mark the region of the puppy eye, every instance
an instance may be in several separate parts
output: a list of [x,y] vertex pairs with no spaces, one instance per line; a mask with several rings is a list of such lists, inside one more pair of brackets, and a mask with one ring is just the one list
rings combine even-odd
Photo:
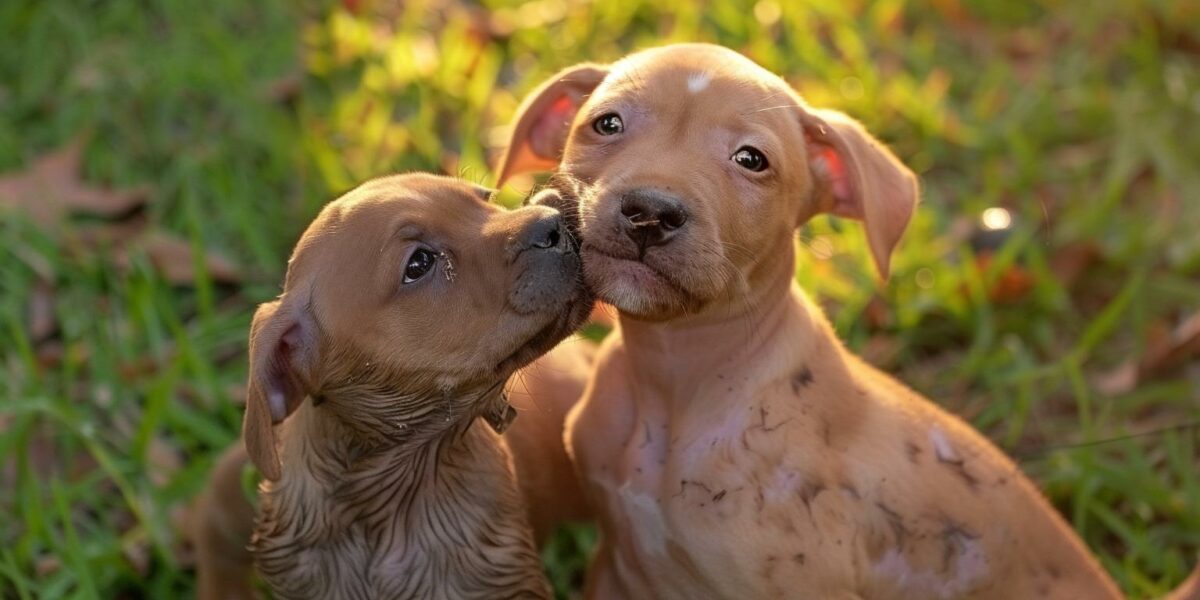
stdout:
[[624,132],[624,126],[621,117],[615,113],[607,113],[597,118],[593,123],[593,129],[599,134],[603,136],[609,136]]
[[731,158],[734,162],[743,168],[755,172],[760,172],[765,170],[768,166],[768,162],[766,158],[758,149],[748,146],[743,146],[737,150]]
[[426,248],[418,248],[409,257],[403,273],[403,283],[406,284],[414,282],[420,279],[431,271],[437,260],[437,254]]

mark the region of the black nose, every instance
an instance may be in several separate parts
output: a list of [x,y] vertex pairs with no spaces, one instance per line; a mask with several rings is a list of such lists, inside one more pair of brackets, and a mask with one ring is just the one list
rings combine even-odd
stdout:
[[648,247],[667,244],[687,221],[687,213],[679,199],[660,191],[648,189],[638,189],[627,193],[622,198],[621,207],[622,225],[626,233],[643,251]]
[[521,235],[521,248],[526,249],[541,250],[562,249],[566,247],[566,224],[561,214],[556,211],[547,208],[544,215],[538,217],[525,227]]

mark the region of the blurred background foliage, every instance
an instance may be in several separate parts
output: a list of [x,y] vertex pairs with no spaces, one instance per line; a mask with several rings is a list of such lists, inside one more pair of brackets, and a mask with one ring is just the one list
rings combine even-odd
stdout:
[[[238,435],[245,373],[245,336],[255,304],[276,295],[291,245],[323,203],[370,177],[398,170],[434,170],[485,183],[522,95],[559,69],[581,61],[612,61],[637,48],[677,41],[710,41],[733,47],[786,78],[814,105],[837,108],[859,119],[922,176],[923,204],[885,283],[875,280],[858,226],[821,217],[800,232],[798,279],[821,302],[850,346],[980,427],[1033,475],[1130,595],[1154,598],[1182,579],[1200,550],[1200,232],[1200,2],[954,0],[630,2],[451,0],[310,2],[6,0],[0,11],[0,347],[0,586],[0,597],[175,597],[194,586],[185,528],[187,503],[200,488],[216,454]],[[595,535],[588,525],[566,528],[545,551],[547,568],[563,596],[577,586]],[[500,196],[512,205],[536,182],[523,178]]]

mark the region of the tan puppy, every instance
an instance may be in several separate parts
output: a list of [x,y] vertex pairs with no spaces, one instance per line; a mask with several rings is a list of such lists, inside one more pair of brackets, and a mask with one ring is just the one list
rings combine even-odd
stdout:
[[[511,454],[519,488],[536,543],[543,543],[554,529],[563,522],[584,520],[590,516],[563,445],[563,425],[566,414],[579,399],[591,372],[596,346],[588,341],[576,338],[567,340],[517,373],[507,385],[508,398],[518,415],[503,436]],[[244,444],[238,442],[222,454],[190,514],[187,532],[196,550],[197,597],[203,600],[228,600],[254,597],[251,582],[252,557],[249,546],[255,520],[254,508],[245,498],[242,473],[249,461]],[[561,205],[561,196],[554,188],[541,191],[532,200],[532,204]]]
[[515,415],[503,392],[512,372],[552,347],[586,319],[591,302],[579,281],[579,261],[559,212],[541,205],[508,212],[486,202],[488,191],[453,179],[409,174],[370,181],[327,206],[298,242],[280,299],[259,307],[251,331],[249,385],[244,437],[249,456],[268,481],[261,486],[261,512],[251,546],[258,568],[278,598],[457,598],[546,597],[550,594],[521,509],[507,452],[497,436]]
[[873,256],[882,274],[918,200],[915,176],[845,114],[809,107],[784,81],[730,50],[709,45],[678,45],[637,53],[610,66],[582,65],[566,70],[542,86],[524,103],[500,176],[556,166],[580,185],[585,276],[599,297],[620,309],[619,329],[602,344],[593,381],[569,419],[568,446],[600,517],[602,537],[587,589],[592,598],[1116,598],[1120,592],[1070,528],[1009,459],[969,426],[846,351],[821,313],[794,284],[794,230],[822,211],[863,221]]

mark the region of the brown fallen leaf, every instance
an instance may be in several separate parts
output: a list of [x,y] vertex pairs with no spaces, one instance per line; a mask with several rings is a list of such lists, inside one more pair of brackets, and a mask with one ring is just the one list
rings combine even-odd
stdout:
[[[117,264],[128,266],[131,251],[144,251],[153,265],[167,280],[174,284],[181,285],[193,284],[197,278],[192,253],[192,247],[189,242],[162,231],[148,231],[131,242],[119,251],[116,257]],[[242,279],[238,268],[225,258],[211,251],[206,251],[203,262],[210,278],[215,282],[229,284],[238,282]]]
[[81,158],[85,138],[78,137],[63,146],[38,158],[24,170],[0,176],[0,207],[24,213],[41,226],[54,226],[73,212],[112,217],[128,213],[145,204],[148,198],[148,188],[137,188],[129,190],[113,190],[91,185],[81,178]]
[[284,75],[268,82],[262,93],[265,99],[272,102],[285,105],[293,104],[300,96],[302,91],[304,78],[303,73],[296,71]]
[[870,364],[884,369],[893,367],[900,351],[900,344],[896,337],[880,333],[875,333],[867,341],[859,350],[859,354]]
[[62,562],[56,555],[50,554],[45,554],[40,556],[35,560],[34,567],[35,575],[41,578],[47,577],[58,571],[62,566]]
[[1102,254],[1097,243],[1090,241],[1082,241],[1068,244],[1057,250],[1050,261],[1050,269],[1054,274],[1059,284],[1066,289],[1071,289],[1086,269],[1101,260]]
[[52,285],[44,281],[37,281],[33,287],[29,301],[28,319],[30,339],[35,345],[50,338],[58,328],[54,310],[54,289]]
[[1200,353],[1200,309],[1184,319],[1181,323],[1163,342],[1149,348],[1139,367],[1139,374],[1143,377],[1154,376],[1169,372]]
[[1173,331],[1165,335],[1152,329],[1147,344],[1147,350],[1141,360],[1130,360],[1123,363],[1111,372],[1096,378],[1095,385],[1102,392],[1109,395],[1119,395],[1133,390],[1141,383],[1168,374],[1200,354],[1200,309],[1184,319]]
[[166,485],[172,476],[182,468],[183,463],[181,454],[178,448],[162,437],[156,436],[151,439],[147,449],[147,477],[155,485],[161,487]]

